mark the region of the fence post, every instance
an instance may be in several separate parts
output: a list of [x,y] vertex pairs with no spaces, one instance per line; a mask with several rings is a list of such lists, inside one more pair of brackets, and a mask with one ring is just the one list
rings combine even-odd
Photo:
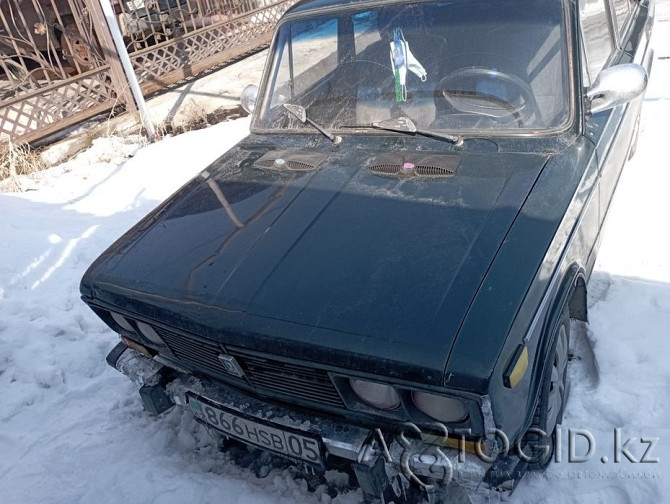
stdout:
[[110,75],[112,80],[112,84],[117,93],[117,95],[126,106],[126,110],[131,111],[135,109],[135,105],[132,94],[127,81],[112,38],[110,31],[108,27],[100,4],[98,0],[84,0],[91,13],[91,18],[102,49],[105,60],[110,65]]
[[[138,111],[139,111],[141,120],[150,138],[153,140],[156,135],[154,127],[148,113],[142,92],[125,45],[115,16],[109,0],[88,0],[92,4],[96,4],[94,9],[101,18],[101,23],[108,28],[102,31],[111,39],[112,45],[106,45],[110,48],[115,47],[116,51],[112,54],[110,49],[110,64],[113,62],[118,70],[120,64],[122,75],[125,74],[125,78],[124,83],[127,82],[129,86],[124,86],[124,90],[130,90],[130,96],[124,93],[129,104],[133,104],[133,99]],[[107,40],[106,44],[110,44]]]

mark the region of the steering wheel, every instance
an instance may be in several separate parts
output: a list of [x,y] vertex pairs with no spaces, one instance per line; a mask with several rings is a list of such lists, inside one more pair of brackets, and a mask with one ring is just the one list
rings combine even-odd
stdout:
[[500,122],[505,122],[511,117],[515,119],[519,128],[523,128],[525,123],[535,114],[539,112],[533,91],[528,84],[517,76],[505,73],[498,70],[484,67],[464,67],[450,73],[441,80],[438,87],[447,101],[456,109],[461,112],[481,115],[490,117]]

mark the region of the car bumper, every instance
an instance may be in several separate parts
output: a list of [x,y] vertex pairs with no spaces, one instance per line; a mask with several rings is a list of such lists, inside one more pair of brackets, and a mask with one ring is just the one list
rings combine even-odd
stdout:
[[[407,482],[414,476],[424,479],[429,477],[433,483],[446,482],[474,490],[481,484],[492,465],[471,453],[432,444],[419,440],[408,440],[402,443],[377,429],[363,427],[301,411],[297,408],[292,408],[267,402],[221,383],[195,377],[184,372],[170,368],[120,343],[108,356],[107,363],[131,379],[139,388],[146,409],[153,413],[160,413],[175,405],[187,407],[191,396],[203,398],[222,408],[276,427],[299,432],[322,440],[326,465],[331,456],[351,463],[365,494],[363,481],[372,471],[382,472],[388,483],[401,474]],[[378,475],[369,476],[373,480],[380,480]]]

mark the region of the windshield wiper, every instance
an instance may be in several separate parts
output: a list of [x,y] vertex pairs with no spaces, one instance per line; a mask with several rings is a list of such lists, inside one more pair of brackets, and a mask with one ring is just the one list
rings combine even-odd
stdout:
[[286,110],[299,119],[302,123],[306,123],[311,125],[330,140],[336,145],[340,144],[342,140],[341,136],[334,135],[329,132],[324,128],[316,123],[312,120],[306,116],[306,111],[305,107],[296,104],[284,103],[283,106]]
[[463,137],[459,135],[453,135],[426,130],[422,130],[418,129],[413,121],[409,117],[404,117],[393,118],[381,121],[373,122],[371,125],[372,128],[385,130],[414,135],[416,134],[433,137],[446,140],[452,142],[455,146],[460,147],[463,143]]

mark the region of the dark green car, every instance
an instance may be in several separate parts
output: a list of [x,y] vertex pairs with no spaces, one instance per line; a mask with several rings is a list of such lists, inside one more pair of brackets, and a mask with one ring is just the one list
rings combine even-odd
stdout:
[[527,469],[544,469],[552,459],[554,427],[560,423],[566,400],[571,319],[587,320],[587,284],[601,238],[601,230],[624,163],[634,152],[640,111],[653,53],[649,45],[654,3],[648,0],[474,0],[428,1],[311,0],[297,3],[278,24],[261,85],[244,90],[243,104],[254,113],[250,135],[178,191],[122,237],[91,266],[81,282],[82,299],[123,338],[107,361],[138,384],[146,409],[157,414],[176,404],[190,409],[199,421],[227,436],[314,467],[350,466],[368,501],[442,488],[453,495],[473,487],[512,491]]

